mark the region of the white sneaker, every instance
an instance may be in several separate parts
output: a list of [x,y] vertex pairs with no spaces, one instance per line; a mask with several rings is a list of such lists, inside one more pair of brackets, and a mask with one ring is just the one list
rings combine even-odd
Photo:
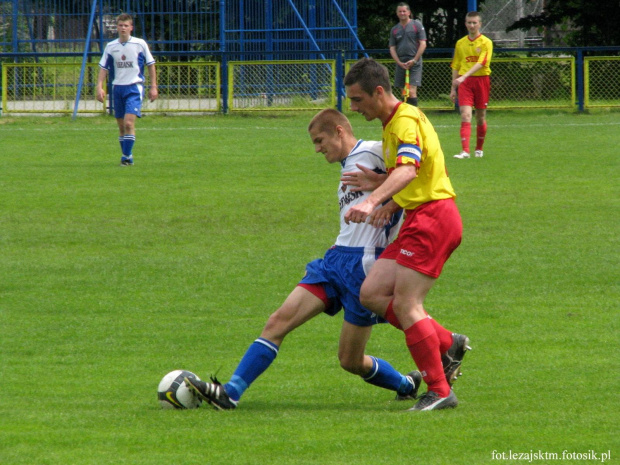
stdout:
[[476,150],[475,153],[475,157],[482,158],[483,156],[483,150]]
[[470,154],[467,152],[463,151],[459,154],[454,155],[454,158],[461,159],[466,159],[470,158]]

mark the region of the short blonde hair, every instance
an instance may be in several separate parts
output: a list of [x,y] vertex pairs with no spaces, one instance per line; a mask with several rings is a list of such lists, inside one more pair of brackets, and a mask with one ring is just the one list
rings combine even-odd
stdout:
[[480,19],[481,22],[482,18],[479,12],[475,11],[470,11],[466,14],[466,18],[470,18],[477,17]]
[[121,13],[123,14],[118,15],[116,19],[116,23],[129,21],[130,22],[133,24],[133,19],[131,15],[126,13]]
[[332,133],[336,131],[336,126],[342,126],[348,133],[353,134],[353,129],[347,117],[342,113],[337,110],[330,108],[322,110],[313,117],[308,126],[308,131],[310,131],[317,127],[319,132],[325,132]]

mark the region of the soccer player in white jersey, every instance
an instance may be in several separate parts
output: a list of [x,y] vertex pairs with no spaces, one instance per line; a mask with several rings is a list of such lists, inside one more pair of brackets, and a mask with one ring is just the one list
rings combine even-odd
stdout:
[[[324,313],[333,316],[344,307],[344,320],[340,335],[338,355],[341,367],[349,372],[360,376],[368,383],[395,391],[399,400],[415,399],[422,375],[416,370],[404,375],[395,370],[387,361],[364,354],[373,325],[383,321],[360,304],[359,299],[360,286],[376,259],[397,232],[401,215],[399,207],[392,211],[384,210],[385,227],[375,228],[369,224],[346,224],[344,218],[350,207],[363,201],[370,194],[350,187],[341,180],[337,191],[340,210],[340,232],[334,244],[323,257],[307,264],[305,275],[279,308],[270,316],[259,338],[250,345],[229,381],[223,385],[214,377],[208,382],[185,378],[186,385],[215,408],[221,410],[235,409],[242,394],[273,362],[286,335],[315,316]],[[341,163],[341,174],[360,171],[359,166],[386,174],[380,142],[356,140],[347,117],[333,108],[320,111],[311,121],[308,130],[316,151],[323,154],[328,163]]]
[[122,152],[121,161],[122,166],[133,166],[133,146],[135,142],[135,124],[136,118],[141,117],[141,110],[145,81],[144,70],[145,64],[149,72],[150,84],[148,97],[150,101],[154,101],[158,96],[157,79],[154,59],[146,42],[142,39],[131,36],[133,29],[133,18],[127,14],[121,14],[116,19],[118,38],[108,44],[99,63],[100,68],[96,90],[96,99],[103,103],[105,99],[104,82],[109,72],[112,81],[113,91],[113,103],[115,116],[119,129],[119,140]]

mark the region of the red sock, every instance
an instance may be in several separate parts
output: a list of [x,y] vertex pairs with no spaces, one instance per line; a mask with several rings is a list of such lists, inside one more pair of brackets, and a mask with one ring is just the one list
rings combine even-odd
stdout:
[[439,349],[441,355],[448,350],[451,346],[453,342],[452,332],[447,330],[429,315],[429,318],[432,323],[436,333],[439,339]]
[[487,125],[486,121],[481,125],[477,125],[477,137],[476,150],[483,150],[483,147],[487,130]]
[[471,123],[461,122],[460,135],[461,136],[462,150],[470,154],[470,145],[471,127]]
[[386,310],[384,317],[390,324],[398,329],[402,330],[402,326],[401,326],[399,321],[394,312],[393,307],[393,301],[394,300],[390,301]]
[[405,330],[406,342],[410,352],[427,385],[429,390],[435,392],[441,397],[447,397],[450,393],[450,388],[446,380],[443,370],[439,348],[439,340],[432,323],[430,319],[424,318],[411,326]]

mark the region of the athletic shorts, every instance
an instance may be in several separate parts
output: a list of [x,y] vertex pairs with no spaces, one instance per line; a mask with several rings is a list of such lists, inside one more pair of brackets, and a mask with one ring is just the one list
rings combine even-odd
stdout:
[[459,106],[470,106],[476,109],[486,109],[488,105],[490,90],[490,76],[469,76],[463,83],[458,86],[458,100]]
[[438,278],[446,261],[461,242],[462,232],[462,221],[457,207],[453,199],[426,202],[413,210],[407,210],[405,219],[396,240],[389,245],[379,258],[396,260],[398,264],[407,267],[434,278]]
[[[325,313],[331,316],[335,315],[344,307],[344,320],[356,326],[369,326],[379,323],[384,323],[385,320],[364,307],[359,300],[360,288],[369,270],[384,249],[371,247],[353,247],[333,246],[326,253],[323,259],[317,259],[307,264],[306,273],[300,284],[321,299],[327,297]],[[307,287],[303,285],[317,285],[322,287],[325,293],[322,297],[312,286]]]
[[141,117],[141,110],[144,88],[142,84],[134,84],[132,85],[115,85],[113,88],[113,100],[115,119],[123,118],[128,113]]
[[[409,70],[410,74],[409,78],[409,82],[410,86],[420,87],[422,79],[422,71],[423,65],[421,61],[420,61]],[[400,88],[404,88],[405,84],[405,70],[399,66],[396,66],[394,74],[394,87]],[[407,60],[401,60],[404,61],[409,61]]]

